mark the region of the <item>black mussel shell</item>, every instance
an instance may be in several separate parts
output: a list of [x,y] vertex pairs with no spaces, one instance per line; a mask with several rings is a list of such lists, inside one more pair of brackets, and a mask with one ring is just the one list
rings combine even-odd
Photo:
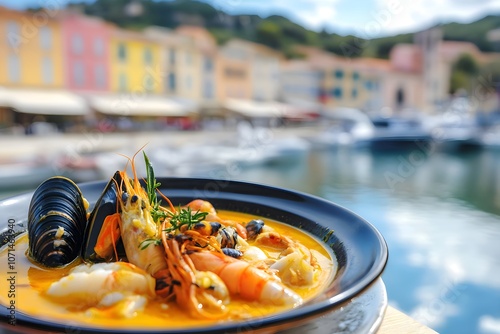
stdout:
[[264,221],[260,219],[254,219],[247,223],[246,227],[247,233],[247,239],[249,240],[253,240],[261,233],[262,229],[264,226]]
[[232,227],[223,227],[225,228],[221,228],[218,232],[218,234],[216,237],[217,240],[220,244],[221,248],[235,248],[236,245],[238,241],[238,235],[236,230]]
[[82,243],[86,222],[86,211],[82,194],[77,185],[72,181],[64,177],[58,176],[46,180],[35,190],[30,203],[28,215],[29,256],[36,262],[49,267],[58,267],[66,265],[78,257]]
[[62,266],[71,262],[78,257],[81,244],[81,239],[82,235],[71,229],[74,224],[68,224],[66,217],[55,215],[47,217],[37,232],[36,237],[30,240],[30,245],[31,257],[41,264],[50,267],[57,267]]
[[89,217],[83,239],[84,240],[81,255],[84,261],[96,262],[100,260],[106,260],[104,259],[98,259],[95,253],[94,248],[97,242],[98,237],[106,217],[119,212],[118,197],[118,188],[122,181],[121,174],[117,171],[106,186],[100,197],[97,201]]
[[239,250],[232,248],[222,248],[222,252],[226,255],[235,258],[239,258],[243,256],[243,253]]

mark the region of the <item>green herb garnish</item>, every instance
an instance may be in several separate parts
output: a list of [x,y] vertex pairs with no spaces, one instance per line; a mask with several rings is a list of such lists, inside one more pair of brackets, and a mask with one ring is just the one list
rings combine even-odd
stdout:
[[202,212],[198,211],[194,212],[190,209],[192,208],[181,209],[180,206],[178,211],[174,213],[169,212],[168,214],[170,218],[170,223],[172,226],[164,230],[165,232],[170,233],[176,230],[180,230],[181,226],[185,226],[190,230],[195,224],[200,222],[204,220],[208,214],[208,212]]
[[150,238],[145,240],[139,245],[141,251],[145,249],[152,244],[156,246],[162,245],[161,244],[161,240],[159,239],[154,239]]
[[158,182],[155,179],[153,167],[149,159],[144,151],[143,152],[146,168],[146,188],[148,196],[148,199],[152,207],[151,212],[152,217],[154,222],[158,223],[162,218],[167,218],[167,213],[160,209],[161,200],[159,202],[157,198],[156,189],[162,184]]

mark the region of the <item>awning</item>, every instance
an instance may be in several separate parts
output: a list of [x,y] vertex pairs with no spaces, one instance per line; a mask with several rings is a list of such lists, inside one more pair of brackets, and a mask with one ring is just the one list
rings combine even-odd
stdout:
[[0,88],[0,107],[8,107],[8,97],[7,90],[5,88],[1,87]]
[[182,117],[188,116],[190,114],[196,112],[196,106],[178,102],[167,98],[156,96],[136,96],[128,94],[124,94],[121,95],[93,96],[89,97],[89,103],[92,108],[101,113],[109,115],[122,116],[159,116]]
[[316,112],[304,107],[280,102],[265,102],[246,100],[242,100],[230,99],[225,102],[224,107],[229,110],[249,118],[276,118],[301,119],[307,119],[314,118],[314,114],[318,114]]
[[224,103],[224,108],[241,115],[246,117],[253,118],[271,118],[282,117],[283,113],[283,107],[281,104],[268,102],[261,102],[249,100],[229,99]]
[[84,99],[79,96],[66,91],[44,90],[4,89],[0,93],[0,104],[6,107],[10,107],[14,109],[18,112],[31,114],[50,115],[68,115],[72,116],[79,115],[86,115],[89,111]]

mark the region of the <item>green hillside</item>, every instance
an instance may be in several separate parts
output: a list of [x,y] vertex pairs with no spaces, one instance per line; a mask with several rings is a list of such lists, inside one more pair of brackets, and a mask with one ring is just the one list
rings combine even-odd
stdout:
[[[398,43],[412,43],[414,34],[406,34],[388,37],[365,40],[352,35],[344,36],[324,31],[318,32],[307,29],[284,17],[275,15],[266,18],[262,18],[256,15],[231,15],[219,10],[208,4],[201,1],[190,0],[158,1],[149,0],[141,1],[142,7],[141,15],[133,16],[127,15],[126,7],[134,0],[97,0],[91,3],[72,4],[78,7],[87,14],[101,17],[122,27],[137,29],[152,25],[174,28],[182,24],[188,24],[204,26],[212,32],[220,44],[233,37],[238,37],[261,43],[281,51],[290,57],[301,57],[293,51],[292,46],[298,44],[315,46],[334,53],[348,57],[367,56],[381,58],[387,58],[392,47]],[[468,41],[474,43],[483,51],[493,51],[493,45],[486,38],[486,34],[489,30],[500,27],[500,16],[488,16],[470,24],[451,23],[442,25],[445,40]]]

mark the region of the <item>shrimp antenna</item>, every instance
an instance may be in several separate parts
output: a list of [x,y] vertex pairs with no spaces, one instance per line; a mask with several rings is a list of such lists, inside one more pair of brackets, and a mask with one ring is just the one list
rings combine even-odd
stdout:
[[156,189],[156,190],[161,196],[169,205],[172,211],[172,212],[176,212],[177,211],[172,203],[169,198],[164,195],[159,189]]
[[149,142],[145,144],[142,147],[137,150],[131,158],[123,154],[119,153],[117,154],[119,155],[126,158],[128,161],[124,169],[124,171],[126,171],[128,164],[128,162],[130,162],[133,175],[134,183],[134,188],[137,189],[140,185],[137,175],[135,167],[135,159],[136,155],[144,149],[149,143]]

